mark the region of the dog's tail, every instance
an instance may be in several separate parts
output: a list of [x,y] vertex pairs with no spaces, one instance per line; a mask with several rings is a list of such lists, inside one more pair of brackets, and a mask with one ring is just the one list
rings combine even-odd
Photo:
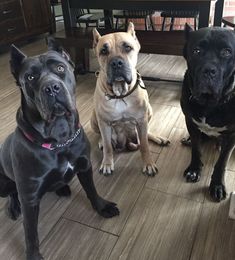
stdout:
[[170,144],[170,141],[166,138],[164,138],[160,136],[156,136],[149,132],[148,135],[148,140],[153,141],[155,143],[156,143],[161,146],[166,146]]

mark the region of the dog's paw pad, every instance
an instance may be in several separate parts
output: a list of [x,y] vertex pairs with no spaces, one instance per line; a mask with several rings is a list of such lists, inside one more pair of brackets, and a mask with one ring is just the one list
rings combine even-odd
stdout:
[[158,169],[155,163],[151,164],[149,164],[144,166],[143,169],[143,174],[148,176],[153,177],[158,173]]
[[221,202],[220,201],[225,199],[227,194],[226,191],[226,190],[223,184],[217,184],[217,185],[212,182],[211,183],[209,188],[209,192],[212,199],[217,202]]
[[72,196],[71,195],[71,190],[69,186],[67,185],[64,186],[60,188],[61,189],[56,190],[56,193],[57,195],[63,197],[61,196],[66,197]]
[[119,210],[116,205],[116,203],[111,202],[107,202],[103,208],[99,211],[99,214],[105,218],[110,218],[116,216],[120,214]]

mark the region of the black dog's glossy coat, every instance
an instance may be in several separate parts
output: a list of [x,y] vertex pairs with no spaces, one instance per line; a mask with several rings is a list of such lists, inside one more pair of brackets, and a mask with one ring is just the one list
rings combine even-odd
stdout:
[[[94,209],[102,216],[108,218],[119,214],[116,204],[105,200],[98,195],[93,182],[92,172],[92,168],[90,160],[90,144],[82,127],[79,122],[79,117],[76,109],[75,98],[75,81],[73,73],[73,65],[68,55],[60,48],[56,44],[53,39],[49,39],[49,52],[38,56],[28,58],[15,47],[13,46],[11,52],[11,66],[12,72],[21,91],[21,106],[17,113],[17,126],[15,131],[6,140],[1,147],[0,154],[0,197],[9,197],[7,208],[8,215],[13,219],[17,219],[22,210],[25,235],[27,260],[43,259],[39,251],[39,244],[37,228],[39,209],[39,204],[42,197],[47,191],[54,191],[60,196],[69,196],[71,192],[68,184],[76,174],[89,199]],[[63,147],[51,150],[41,147],[41,143],[51,143],[55,145],[58,143],[64,143],[74,135],[78,127],[80,127],[80,133],[74,140]],[[29,140],[24,133],[30,134],[36,142]]]
[[211,180],[209,189],[212,199],[218,202],[226,198],[226,192],[224,180],[225,168],[234,147],[235,141],[235,85],[234,81],[235,69],[235,35],[233,31],[222,28],[204,28],[194,32],[186,25],[186,42],[184,50],[184,56],[187,62],[188,67],[184,79],[181,100],[181,106],[184,114],[192,145],[192,154],[191,163],[185,171],[184,176],[188,182],[195,182],[199,181],[203,164],[201,161],[201,149],[200,145],[202,135],[215,136],[220,139],[221,145],[221,149],[219,157],[215,165]]

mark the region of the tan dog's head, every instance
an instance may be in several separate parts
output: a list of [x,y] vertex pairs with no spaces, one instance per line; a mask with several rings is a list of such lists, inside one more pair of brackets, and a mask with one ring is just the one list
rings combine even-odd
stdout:
[[113,33],[101,36],[95,28],[93,31],[93,36],[94,38],[93,45],[96,55],[98,59],[101,71],[104,72],[106,79],[107,84],[111,87],[114,94],[118,96],[127,94],[129,88],[132,83],[136,78],[136,68],[139,50],[140,50],[140,45],[136,37],[133,23],[129,23],[127,32],[121,32]]

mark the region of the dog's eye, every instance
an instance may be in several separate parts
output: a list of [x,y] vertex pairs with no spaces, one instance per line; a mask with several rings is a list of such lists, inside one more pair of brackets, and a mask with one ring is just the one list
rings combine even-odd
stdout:
[[35,77],[32,75],[28,75],[27,79],[30,81],[34,80]]
[[60,72],[64,72],[65,68],[61,65],[60,64],[57,68],[57,71]]
[[105,47],[101,49],[100,52],[101,55],[107,55],[108,53],[108,49]]
[[198,55],[202,52],[201,51],[200,48],[197,47],[193,49],[193,54]]
[[228,48],[223,48],[225,49],[222,49],[220,53],[221,57],[228,57],[232,54],[232,50]]
[[131,46],[127,45],[125,46],[125,50],[127,53],[130,52],[133,48]]

